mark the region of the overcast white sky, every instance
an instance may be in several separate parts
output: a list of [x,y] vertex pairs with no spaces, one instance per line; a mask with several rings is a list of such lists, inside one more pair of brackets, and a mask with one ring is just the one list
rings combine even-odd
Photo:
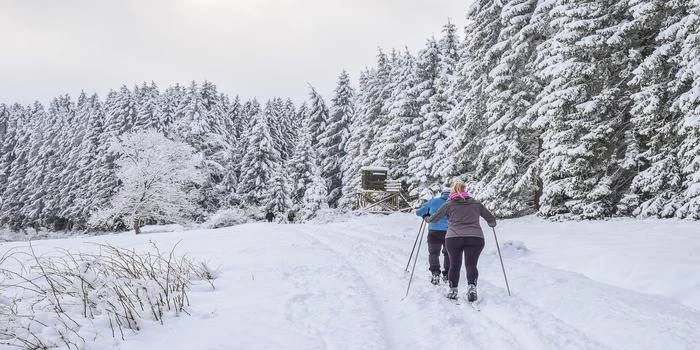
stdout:
[[414,53],[430,35],[437,35],[448,17],[462,29],[469,0],[145,0],[44,0],[0,0],[0,102],[29,103],[37,99],[44,102],[64,92],[75,96],[82,90],[99,93],[102,98],[108,89],[153,80],[163,89],[168,85],[206,79],[215,82],[221,92],[265,99],[272,96],[288,96],[299,102],[307,96],[307,81],[329,96],[340,70],[347,69],[355,82],[360,69],[374,63],[377,46],[385,48],[408,46]]

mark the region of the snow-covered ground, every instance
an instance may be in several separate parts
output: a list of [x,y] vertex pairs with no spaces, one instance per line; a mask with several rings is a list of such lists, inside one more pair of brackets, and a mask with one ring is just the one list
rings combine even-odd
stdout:
[[[258,223],[213,230],[114,235],[33,242],[35,250],[45,252],[60,248],[85,251],[91,249],[90,241],[137,248],[155,240],[164,249],[181,241],[178,251],[218,266],[220,274],[214,291],[201,284],[190,293],[191,315],[168,320],[165,325],[145,324],[140,334],[130,335],[125,342],[99,341],[90,348],[151,349],[587,349],[700,349],[700,222],[625,219],[596,222],[549,222],[532,217],[501,221],[497,228],[513,296],[507,296],[491,232],[487,231],[487,246],[480,262],[481,313],[464,304],[455,306],[444,297],[445,289],[428,284],[426,245],[422,246],[410,296],[402,301],[408,279],[404,270],[420,221],[415,215],[397,214],[389,216],[365,216],[328,224],[287,225]],[[26,242],[0,243],[1,252]]]

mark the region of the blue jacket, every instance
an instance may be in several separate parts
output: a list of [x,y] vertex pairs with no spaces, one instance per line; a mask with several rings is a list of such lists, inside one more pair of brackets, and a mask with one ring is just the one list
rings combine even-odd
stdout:
[[[428,201],[416,211],[416,216],[422,217],[427,214],[431,215],[435,214],[440,207],[446,203],[450,192],[442,192],[440,197],[434,198]],[[448,222],[446,216],[445,216],[435,223],[430,223],[428,229],[430,230],[443,231],[447,231],[448,227]]]

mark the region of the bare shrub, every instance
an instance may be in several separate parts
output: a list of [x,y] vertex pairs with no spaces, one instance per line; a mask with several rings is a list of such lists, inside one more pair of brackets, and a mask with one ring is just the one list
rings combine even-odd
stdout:
[[91,340],[84,337],[100,334],[100,325],[114,336],[124,339],[125,330],[138,331],[142,320],[149,320],[163,323],[167,315],[179,315],[187,312],[189,301],[187,294],[193,281],[205,281],[212,285],[217,274],[205,263],[174,254],[176,246],[166,252],[161,252],[155,243],[151,243],[150,249],[140,252],[105,244],[96,244],[96,253],[74,253],[64,250],[41,256],[36,254],[31,244],[26,250],[18,249],[10,250],[0,257],[0,345],[31,349],[43,349],[58,347],[81,349]]

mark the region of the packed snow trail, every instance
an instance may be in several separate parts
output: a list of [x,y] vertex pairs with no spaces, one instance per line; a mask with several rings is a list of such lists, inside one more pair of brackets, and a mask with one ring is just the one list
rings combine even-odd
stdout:
[[[75,239],[38,241],[33,243],[35,250],[45,252],[60,248],[79,250],[91,249],[87,242],[97,242],[137,249],[155,240],[163,249],[181,241],[179,251],[219,267],[219,275],[214,292],[204,284],[195,286],[189,297],[191,303],[190,316],[168,319],[165,325],[144,324],[141,332],[129,335],[124,343],[113,340],[107,334],[93,340],[90,349],[265,349],[274,348],[297,349],[672,349],[700,349],[700,312],[665,296],[646,294],[596,281],[580,273],[552,267],[538,262],[538,254],[545,254],[543,248],[521,256],[517,249],[504,249],[504,257],[513,296],[507,296],[492,237],[486,234],[486,246],[479,264],[480,273],[479,290],[481,313],[474,310],[465,302],[458,306],[445,298],[446,287],[430,285],[425,243],[421,248],[410,295],[402,301],[409,276],[404,270],[420,221],[412,215],[354,217],[345,223],[288,225],[259,223],[214,230],[117,235]],[[498,226],[501,243],[507,244],[512,235],[508,220]],[[25,243],[0,244],[0,252]],[[551,238],[549,249],[559,249]],[[467,291],[462,284],[461,297]],[[563,252],[561,260],[571,253]]]
[[[510,331],[519,335],[518,339],[528,348],[601,348],[607,346],[614,348],[667,348],[694,349],[700,347],[700,312],[683,306],[664,297],[638,293],[597,282],[576,273],[551,268],[521,260],[505,260],[514,291],[514,297],[507,297],[492,237],[486,234],[487,247],[480,261],[480,290],[482,314]],[[358,247],[366,245],[368,251],[404,251],[403,261],[410,255],[410,233],[404,238],[391,233],[379,220],[374,228],[368,224],[364,230],[353,233],[346,229],[335,230],[336,224],[329,226],[333,233],[317,233],[339,242],[338,237],[354,237],[356,241],[338,245],[348,247],[355,247],[350,254],[360,255]],[[427,277],[423,274],[423,280],[413,284],[421,293],[415,293],[412,298],[423,298],[434,292],[434,287],[426,283]],[[401,255],[389,259],[395,271],[403,271]],[[372,258],[360,259],[356,261],[359,266]],[[426,263],[425,252],[421,252],[424,270]],[[461,296],[466,291],[462,284]]]

